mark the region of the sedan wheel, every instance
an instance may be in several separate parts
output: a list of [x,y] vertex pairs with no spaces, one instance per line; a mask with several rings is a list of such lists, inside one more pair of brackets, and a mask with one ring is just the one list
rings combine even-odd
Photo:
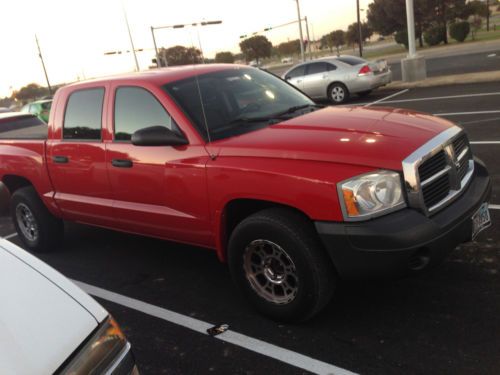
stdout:
[[345,102],[349,97],[349,92],[347,88],[342,84],[340,83],[336,83],[331,86],[330,86],[328,95],[330,100],[335,104],[340,104]]

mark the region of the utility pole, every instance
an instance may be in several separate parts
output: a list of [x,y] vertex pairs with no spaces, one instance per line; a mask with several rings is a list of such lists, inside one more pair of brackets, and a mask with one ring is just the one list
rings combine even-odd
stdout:
[[359,47],[359,54],[361,58],[363,55],[362,49],[363,49],[362,43],[363,43],[362,29],[360,17],[360,9],[359,0],[357,0],[357,17],[358,29]]
[[123,1],[122,2],[122,8],[126,24],[132,49],[136,67],[136,71],[140,71],[138,60],[137,58],[135,49],[131,33],[127,15]]
[[490,4],[489,0],[486,0],[487,14],[487,32],[491,31],[490,30],[490,9],[489,4],[490,6],[489,2]]
[[310,38],[308,22],[307,16],[304,17],[306,26],[307,44],[307,46],[309,58],[309,60],[312,60],[311,46],[311,42]]
[[48,76],[44,62],[40,47],[38,39],[36,34],[35,33],[35,37],[39,55],[39,57],[41,61],[45,76],[47,84],[48,89],[49,91],[49,95],[52,95],[52,89],[49,80]]
[[300,9],[299,0],[295,0],[297,5],[297,9],[299,28],[300,39],[301,57],[303,63],[305,60],[304,48],[304,44],[302,28],[302,24],[301,20]]

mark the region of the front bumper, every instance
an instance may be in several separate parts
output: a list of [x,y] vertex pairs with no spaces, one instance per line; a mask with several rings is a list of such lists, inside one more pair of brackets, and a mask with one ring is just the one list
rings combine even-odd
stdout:
[[364,222],[348,223],[315,222],[316,229],[335,266],[340,277],[344,279],[356,279],[378,277],[392,277],[420,271],[438,263],[452,250],[460,244],[472,240],[472,226],[471,217],[481,205],[489,199],[491,192],[491,181],[484,164],[476,159],[474,175],[469,185],[459,198],[435,215],[428,217],[413,209],[408,208],[379,218]]

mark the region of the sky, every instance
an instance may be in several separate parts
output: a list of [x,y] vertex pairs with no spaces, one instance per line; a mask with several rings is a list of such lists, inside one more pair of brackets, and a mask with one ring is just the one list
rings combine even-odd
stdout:
[[[45,78],[35,42],[35,33],[38,37],[51,85],[120,73],[134,71],[135,65],[131,52],[118,55],[103,55],[109,51],[124,51],[131,50],[123,9],[126,10],[135,48],[145,50],[137,53],[140,70],[148,69],[154,56],[154,50],[150,27],[192,23],[201,21],[222,20],[222,24],[198,28],[200,40],[205,57],[213,57],[217,51],[239,52],[239,36],[297,20],[296,2],[292,0],[208,0],[204,1],[186,0],[63,0],[0,0],[0,97],[10,96],[12,91],[32,82],[45,85]],[[351,23],[356,21],[356,0],[300,0],[301,14],[308,17],[310,37],[318,39],[324,34],[336,29],[344,29]],[[155,31],[158,47],[168,47],[179,45],[199,47],[196,28],[166,29]],[[298,24],[268,31],[264,35],[274,44],[299,38]],[[371,0],[360,0],[361,9],[366,9]]]

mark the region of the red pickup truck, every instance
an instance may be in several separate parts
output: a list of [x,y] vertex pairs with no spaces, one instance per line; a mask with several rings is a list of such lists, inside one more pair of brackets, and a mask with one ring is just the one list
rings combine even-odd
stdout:
[[273,318],[292,321],[304,320],[314,315],[331,299],[337,280],[415,273],[440,262],[449,250],[470,239],[490,224],[487,202],[492,187],[484,164],[473,156],[464,130],[449,121],[424,114],[398,109],[347,107],[322,107],[283,80],[261,70],[235,65],[202,65],[159,70],[90,81],[60,88],[54,99],[45,140],[2,137],[0,128],[0,179],[11,193],[12,217],[20,237],[31,251],[48,251],[54,249],[63,236],[63,220],[67,220],[214,249],[221,261],[227,261],[234,281],[257,309]]

